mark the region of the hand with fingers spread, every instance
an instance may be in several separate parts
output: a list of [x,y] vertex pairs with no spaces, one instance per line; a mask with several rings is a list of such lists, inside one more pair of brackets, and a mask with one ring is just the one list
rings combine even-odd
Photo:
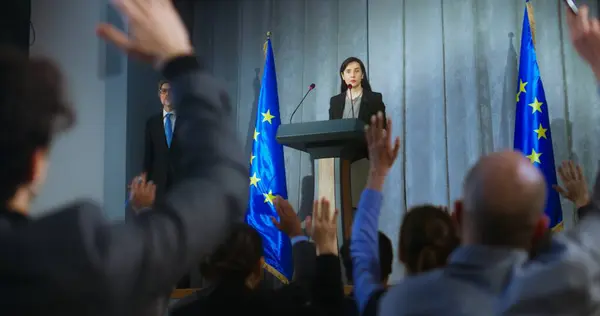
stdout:
[[331,254],[338,255],[337,240],[337,218],[338,212],[337,210],[333,211],[330,208],[330,203],[327,199],[323,198],[322,199],[314,202],[313,207],[313,216],[312,220],[313,224],[313,238],[316,248],[317,255]]
[[130,185],[130,194],[129,199],[132,206],[135,211],[140,211],[147,208],[151,208],[153,204],[155,199],[156,187],[152,181],[147,182],[145,172],[143,174],[133,179]]
[[275,200],[275,205],[276,211],[279,217],[279,222],[275,217],[271,217],[271,220],[276,227],[287,235],[291,238],[304,235],[303,234],[300,220],[297,215],[290,203],[286,200],[280,196],[277,196]]
[[368,146],[370,166],[370,174],[367,186],[373,189],[380,190],[384,180],[398,155],[400,147],[400,140],[397,136],[393,142],[391,137],[392,129],[392,119],[387,119],[387,131],[384,127],[384,115],[380,112],[376,115],[372,116],[370,125],[365,127],[365,132]]
[[588,6],[584,5],[579,7],[578,14],[574,14],[570,9],[567,9],[567,23],[569,30],[571,39],[575,48],[579,54],[591,67],[598,80],[600,80],[600,22],[595,18],[589,17],[589,10]]
[[554,189],[565,198],[575,203],[576,207],[579,208],[586,205],[590,202],[590,198],[586,182],[581,166],[576,164],[572,161],[564,161],[558,169],[559,176],[563,185],[562,187],[558,185],[553,185]]
[[154,64],[156,68],[160,68],[168,61],[176,57],[194,54],[188,32],[173,4],[173,0],[111,0],[128,24],[129,37],[112,25],[103,23],[97,29],[97,34],[102,38],[111,43],[131,56]]

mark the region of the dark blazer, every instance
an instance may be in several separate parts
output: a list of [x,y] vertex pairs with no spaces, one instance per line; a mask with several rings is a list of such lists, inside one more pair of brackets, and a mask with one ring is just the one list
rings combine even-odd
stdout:
[[[371,117],[381,111],[384,116],[384,128],[386,125],[385,116],[386,118],[385,106],[382,100],[382,94],[375,92],[364,90],[361,100],[361,104],[357,118],[369,125]],[[345,105],[346,94],[345,92],[334,96],[330,98],[329,119],[331,120],[338,119],[342,119]],[[351,161],[368,156],[368,149],[365,141],[364,148],[357,150],[357,156],[351,159]]]
[[288,315],[292,316],[321,315],[343,315],[342,305],[343,297],[343,287],[341,279],[341,271],[339,257],[332,255],[317,256],[315,274],[312,284],[308,284],[297,281],[276,290],[251,290],[242,283],[228,282],[221,282],[203,291],[199,292],[193,303],[172,311],[171,316],[205,315],[209,316],[226,315],[258,315],[271,316]]
[[248,165],[234,128],[231,106],[226,92],[200,65],[194,57],[179,57],[166,64],[163,73],[172,85],[174,101],[178,106],[178,122],[182,132],[178,135],[185,161],[175,167],[185,176],[162,203],[155,205],[154,210],[139,214],[133,222],[114,222],[107,219],[99,205],[88,202],[77,202],[47,213],[41,217],[26,221],[13,219],[6,211],[0,216],[0,307],[10,315],[64,315],[141,315],[148,304],[156,304],[156,299],[171,290],[177,280],[222,242],[233,221],[243,221],[247,200]]
[[[370,121],[371,116],[376,114],[379,110],[385,115],[385,106],[382,100],[382,95],[381,93],[364,90],[363,91],[359,113],[357,113],[357,118],[368,124]],[[330,98],[329,118],[330,120],[335,119],[342,119],[345,105],[346,94],[345,92],[334,96]]]
[[180,120],[176,120],[171,147],[167,146],[164,124],[164,119],[162,109],[161,112],[152,116],[147,120],[145,130],[145,137],[144,162],[143,169],[147,174],[148,179],[153,181],[157,187],[156,197],[158,201],[164,198],[166,192],[176,180],[175,177],[175,161],[181,154],[178,138],[176,137]]
[[314,244],[308,241],[301,241],[293,245],[292,249],[294,269],[293,282],[300,282],[311,283],[315,279],[316,259],[316,248]]

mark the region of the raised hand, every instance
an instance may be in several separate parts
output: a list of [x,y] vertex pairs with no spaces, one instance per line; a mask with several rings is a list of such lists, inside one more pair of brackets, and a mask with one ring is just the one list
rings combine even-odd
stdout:
[[146,208],[151,208],[155,200],[156,188],[155,184],[151,181],[147,182],[145,172],[139,176],[133,179],[130,185],[130,195],[129,199],[132,206],[134,210],[139,211]]
[[589,17],[589,9],[586,5],[582,5],[578,10],[578,14],[574,14],[570,9],[567,9],[567,24],[572,42],[579,55],[590,65],[598,80],[600,80],[600,23],[598,19]]
[[279,217],[279,222],[275,217],[271,217],[271,220],[276,227],[290,237],[290,238],[303,235],[301,224],[300,220],[297,215],[290,203],[286,200],[280,196],[277,196],[275,200],[275,205],[276,211]]
[[316,248],[317,255],[331,254],[338,255],[337,240],[337,218],[338,212],[337,210],[333,211],[330,208],[330,203],[327,199],[323,198],[322,199],[314,202],[313,207],[313,215],[312,219],[313,227],[312,235]]
[[586,181],[581,167],[572,161],[564,161],[558,169],[558,173],[563,186],[553,185],[554,189],[565,198],[576,204],[578,208],[586,205],[590,202],[590,198]]
[[391,142],[392,124],[391,118],[387,120],[387,131],[384,127],[384,119],[383,115],[380,111],[378,114],[371,117],[371,125],[365,127],[365,132],[369,151],[370,171],[366,187],[371,190],[382,191],[384,182],[387,175],[398,155],[400,147],[400,140],[398,136],[393,143]]
[[171,0],[111,0],[128,24],[130,37],[112,25],[104,23],[100,24],[97,29],[98,36],[111,43],[129,55],[138,59],[152,63],[159,69],[168,60],[178,56],[191,55],[193,51],[188,32]]
[[396,159],[400,148],[400,140],[397,136],[393,143],[391,139],[392,129],[392,119],[387,119],[387,131],[384,127],[384,119],[383,115],[380,111],[378,114],[371,117],[371,124],[365,128],[366,137],[368,145],[370,165],[372,174],[374,172],[381,177],[386,175]]

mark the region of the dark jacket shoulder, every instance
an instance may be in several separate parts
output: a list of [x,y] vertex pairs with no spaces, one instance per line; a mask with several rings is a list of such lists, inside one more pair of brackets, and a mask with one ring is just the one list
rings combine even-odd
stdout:
[[344,93],[340,93],[340,94],[335,95],[330,98],[330,104],[337,102],[335,101],[343,100],[344,98]]
[[163,115],[162,111],[151,115],[147,120],[146,123],[148,124],[159,121],[162,121],[163,117]]
[[370,91],[365,94],[363,91],[363,95],[368,95],[374,99],[380,101],[382,100],[382,93],[378,92]]

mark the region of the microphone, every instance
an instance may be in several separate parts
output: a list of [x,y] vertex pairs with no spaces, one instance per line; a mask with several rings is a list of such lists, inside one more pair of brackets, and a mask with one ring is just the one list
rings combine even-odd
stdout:
[[311,84],[308,89],[308,90],[303,97],[292,113],[290,118],[289,123],[291,123],[294,115],[297,111],[305,99],[312,90],[315,89],[316,85],[313,83],[311,83]]
[[352,114],[352,118],[355,118],[354,108],[353,99],[351,91],[352,87],[353,87],[352,84],[348,84],[348,91],[350,95],[351,106]]

